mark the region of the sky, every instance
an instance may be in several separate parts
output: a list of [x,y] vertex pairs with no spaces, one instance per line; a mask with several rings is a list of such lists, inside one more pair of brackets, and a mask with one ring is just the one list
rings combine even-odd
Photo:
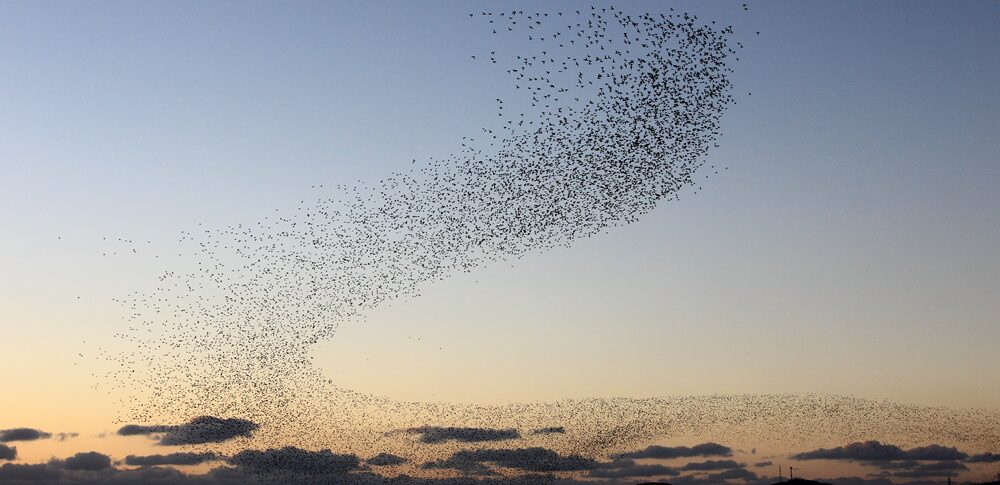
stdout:
[[[722,135],[706,160],[727,169],[702,181],[700,191],[660,205],[637,222],[562,248],[536,252],[425,286],[420,296],[377,308],[314,349],[315,363],[339,387],[403,401],[495,404],[588,398],[787,393],[821,393],[923,406],[999,409],[1000,255],[1000,89],[1000,6],[994,2],[779,2],[738,2],[638,2],[615,4],[630,13],[674,8],[733,26],[744,47],[732,74],[735,102],[722,119]],[[150,285],[158,272],[188,264],[180,259],[155,260],[115,248],[117,237],[138,241],[148,252],[171,252],[181,231],[251,222],[328,194],[332,186],[380,179],[416,160],[445,156],[494,119],[495,99],[511,91],[500,70],[469,60],[491,42],[464,2],[211,2],[3,2],[0,13],[0,247],[0,368],[7,369],[0,401],[0,429],[27,427],[81,433],[81,438],[30,451],[31,462],[94,448],[119,458],[142,439],[103,444],[95,435],[115,432],[113,397],[101,388],[93,355],[120,345],[121,309],[111,299]],[[537,9],[532,3],[491,4],[496,10]],[[547,4],[553,12],[579,4]]]

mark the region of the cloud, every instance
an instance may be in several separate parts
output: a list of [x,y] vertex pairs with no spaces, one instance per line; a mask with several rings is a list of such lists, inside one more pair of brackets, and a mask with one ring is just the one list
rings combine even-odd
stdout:
[[[777,477],[758,476],[754,473],[744,469],[734,469],[712,474],[688,474],[670,478],[670,483],[674,485],[719,485],[735,483],[741,483],[749,485],[770,485],[778,481]],[[819,485],[829,485],[831,484],[816,482],[806,482],[804,483]],[[836,485],[842,485],[838,481]],[[889,483],[885,485],[893,485]]]
[[488,476],[497,474],[492,468],[481,462],[468,460],[461,457],[452,457],[447,459],[430,461],[422,464],[420,468],[427,469],[446,469],[455,470],[467,475],[482,476]]
[[118,435],[123,436],[146,435],[152,434],[165,433],[176,427],[174,426],[166,426],[152,425],[154,426],[137,425],[131,424],[133,425],[126,425],[120,428],[117,432]]
[[903,469],[909,469],[914,468],[920,465],[920,462],[913,460],[906,460],[902,461],[894,461],[879,463],[878,466],[879,468],[884,470]]
[[565,434],[565,428],[562,426],[558,426],[554,427],[546,427],[537,429],[532,432],[532,434]]
[[587,476],[597,478],[616,479],[634,477],[673,476],[679,475],[680,471],[674,468],[658,464],[637,464],[633,459],[619,459],[612,462],[599,464],[597,469],[592,470]]
[[[290,447],[280,449],[244,450],[227,459],[212,453],[178,453],[143,456],[130,455],[120,463],[141,468],[119,468],[109,456],[93,451],[76,454],[64,459],[53,459],[47,463],[34,465],[6,464],[0,469],[0,483],[14,482],[53,483],[148,484],[259,484],[270,483],[301,484],[336,483],[342,485],[378,485],[388,483],[396,485],[455,485],[550,484],[557,479],[548,472],[588,470],[598,466],[595,461],[573,455],[563,456],[551,450],[536,448],[512,450],[474,450],[456,453],[440,465],[425,468],[463,468],[467,470],[480,469],[479,477],[451,478],[387,477],[362,466],[358,456],[333,454],[330,450],[310,451]],[[227,464],[204,473],[185,473],[168,466],[202,463],[213,458],[224,459]],[[523,474],[498,476],[487,464],[522,470]],[[369,461],[397,461],[405,458],[383,453]]]
[[930,461],[939,461],[962,460],[968,458],[968,454],[960,451],[954,447],[946,447],[935,444],[923,447],[912,448],[906,452],[908,459]]
[[407,462],[407,459],[399,456],[387,453],[380,453],[365,461],[367,465],[380,466],[388,466],[399,465]]
[[680,468],[682,471],[710,471],[731,469],[744,467],[746,464],[737,462],[732,460],[708,460],[703,462],[695,462],[689,463]]
[[456,452],[449,458],[441,462],[430,462],[432,465],[425,468],[452,468],[460,470],[479,470],[476,464],[492,463],[501,467],[534,472],[555,472],[591,470],[598,466],[597,461],[577,455],[564,456],[552,450],[539,447],[518,449],[494,449],[464,450]]
[[693,447],[680,446],[676,447],[665,447],[657,445],[652,445],[642,450],[617,455],[617,457],[624,458],[644,458],[667,459],[683,457],[707,456],[732,456],[732,448],[715,443],[710,442],[697,445]]
[[883,461],[902,460],[906,459],[904,450],[894,445],[884,445],[876,441],[868,441],[863,443],[859,442],[853,443],[846,446],[827,449],[823,448],[795,454],[791,457],[796,460],[828,459],[833,460],[872,461]]
[[93,451],[89,452],[81,452],[56,463],[62,468],[69,470],[94,471],[106,469],[111,467],[111,460],[109,456],[96,452]]
[[5,481],[22,480],[29,481],[54,480],[60,478],[61,472],[44,464],[14,464],[8,463],[0,466],[0,482]]
[[893,476],[903,478],[913,478],[936,477],[953,475],[960,471],[969,470],[965,465],[957,461],[943,461],[939,462],[921,464],[911,469],[894,473]]
[[[823,483],[832,483],[838,485],[894,485],[894,482],[889,479],[884,477],[874,478],[863,478],[855,476],[851,476],[847,477],[827,478],[817,478],[816,481]],[[906,485],[916,485],[911,482]]]
[[796,454],[791,457],[797,460],[807,460],[820,459],[871,462],[880,462],[910,460],[933,461],[960,460],[967,458],[967,454],[952,447],[946,447],[938,445],[932,445],[905,450],[890,444],[883,444],[877,441],[869,441],[865,442],[856,442],[845,446],[828,449],[821,448],[816,450]]
[[12,447],[4,445],[0,445],[0,460],[14,460],[17,455],[17,451],[16,447]]
[[760,461],[762,462],[757,462],[753,464],[753,466],[758,467],[762,467],[773,466],[773,462],[771,461]]
[[119,429],[117,433],[122,436],[145,435],[159,435],[158,440],[161,445],[173,446],[223,442],[236,437],[250,436],[259,426],[249,420],[234,418],[223,419],[210,416],[202,416],[193,419],[187,423],[179,425],[155,425],[151,426],[135,425],[127,425]]
[[313,452],[294,447],[287,447],[279,449],[269,449],[264,451],[252,450],[244,450],[229,458],[228,463],[235,466],[242,471],[247,471],[257,473],[288,473],[309,475],[330,474],[342,474],[358,468],[360,464],[359,458],[352,454],[342,455],[333,453],[328,449]]
[[[8,466],[0,469],[0,483],[17,480],[50,483],[167,484],[260,484],[278,481],[283,484],[334,483],[345,485],[498,485],[502,483],[617,485],[645,481],[667,480],[677,485],[702,485],[726,483],[770,484],[774,479],[747,470],[747,465],[731,459],[712,459],[671,466],[627,458],[602,463],[579,455],[564,455],[548,448],[494,449],[461,450],[451,454],[449,458],[423,463],[423,469],[448,469],[462,472],[465,476],[456,478],[422,478],[403,475],[392,478],[380,474],[363,465],[358,456],[334,454],[330,450],[310,451],[292,447],[279,449],[245,450],[229,458],[213,453],[174,453],[143,456],[130,455],[118,464],[141,467],[136,469],[116,468],[109,457],[97,452],[79,453],[63,460],[52,460],[48,464]],[[883,469],[882,474],[831,480],[838,485],[891,484],[892,480],[924,484],[968,469],[961,461],[927,459],[961,452],[952,448],[934,445],[899,451],[922,459],[918,460],[858,460]],[[725,452],[729,449],[713,442],[691,447],[652,447],[634,453],[642,458]],[[213,460],[225,460],[225,465],[200,474],[187,474],[166,466],[201,464]],[[407,458],[380,452],[366,461],[366,465],[389,466],[407,462]],[[560,479],[556,472],[586,472],[576,479]],[[754,466],[769,466],[771,462],[757,462]],[[985,453],[984,457],[997,456]]]
[[234,467],[223,466],[211,469],[206,475],[210,477],[223,480],[246,480],[246,475],[238,469]]
[[480,428],[458,427],[445,427],[423,426],[425,427],[411,428],[406,430],[407,433],[421,435],[420,441],[424,443],[434,444],[441,443],[451,440],[462,442],[474,442],[497,441],[516,439],[521,437],[520,433],[515,429],[502,429]]
[[455,455],[463,455],[479,461],[492,462],[502,467],[539,472],[572,471],[593,469],[597,465],[594,460],[576,455],[563,456],[553,450],[537,447],[516,449],[461,451]]
[[62,433],[57,433],[55,436],[57,440],[61,442],[66,441],[66,440],[71,438],[75,438],[79,436],[79,433],[73,432],[68,433],[60,432]]
[[115,470],[115,474],[103,479],[107,481],[110,477],[112,482],[144,484],[151,483],[171,484],[180,483],[212,483],[202,480],[202,476],[191,475],[187,475],[174,468],[153,466],[155,467],[147,467],[131,470]]
[[201,453],[182,452],[163,455],[159,454],[144,456],[128,455],[124,461],[126,465],[135,466],[141,466],[178,465],[197,465],[209,461],[218,460],[219,456],[214,453],[209,452]]
[[732,479],[747,480],[755,480],[759,477],[753,472],[740,467],[735,469],[732,469],[713,474],[709,474],[706,478],[711,481],[728,480]]
[[974,455],[968,458],[966,462],[973,463],[993,463],[1000,462],[1000,454],[990,452]]
[[679,474],[678,470],[667,466],[656,464],[637,464],[631,467],[615,469],[599,469],[590,471],[588,477],[614,479],[620,478],[637,477],[671,476],[675,476]]
[[0,442],[23,441],[31,441],[48,438],[52,436],[51,433],[44,432],[36,429],[28,428],[14,428],[12,429],[0,430]]

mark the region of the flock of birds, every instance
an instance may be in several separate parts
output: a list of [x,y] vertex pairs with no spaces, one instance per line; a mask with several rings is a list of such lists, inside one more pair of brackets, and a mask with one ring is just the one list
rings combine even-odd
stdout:
[[[404,457],[412,465],[458,451],[470,442],[407,432],[431,425],[496,430],[505,439],[472,441],[487,447],[523,443],[581,456],[605,456],[670,436],[691,435],[732,440],[781,436],[783,443],[799,438],[866,439],[905,436],[915,443],[947,430],[953,439],[986,448],[1000,443],[998,416],[822,396],[765,396],[641,399],[600,399],[492,406],[400,402],[339,388],[314,366],[310,353],[316,343],[331,338],[342,323],[355,322],[385,302],[418,296],[422,287],[459,272],[561,246],[634,221],[664,201],[676,199],[686,187],[696,191],[705,167],[706,154],[716,145],[722,116],[734,102],[731,63],[739,58],[733,29],[675,11],[635,15],[613,8],[585,7],[564,12],[490,11],[473,13],[495,37],[516,36],[518,43],[499,41],[493,50],[473,56],[473,61],[502,65],[512,82],[512,98],[498,98],[497,124],[463,140],[455,154],[421,163],[413,159],[412,169],[372,183],[336,187],[331,196],[304,203],[291,214],[220,228],[202,228],[181,235],[182,252],[195,270],[163,272],[156,287],[120,298],[129,323],[120,336],[128,350],[102,353],[112,368],[102,382],[122,391],[122,422],[162,425],[201,415],[239,418],[254,423],[253,439],[213,443],[213,453],[224,447],[269,447],[342,448]],[[526,39],[531,51],[505,52]]]

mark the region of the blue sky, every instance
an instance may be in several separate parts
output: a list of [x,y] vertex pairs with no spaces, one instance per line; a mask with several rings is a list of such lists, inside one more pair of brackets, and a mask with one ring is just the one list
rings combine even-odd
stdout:
[[[429,286],[422,298],[380,309],[317,349],[317,362],[343,386],[402,399],[489,402],[593,396],[815,391],[950,406],[1000,407],[995,344],[1000,338],[1000,111],[1000,4],[993,2],[788,2],[754,2],[746,13],[737,2],[677,2],[675,8],[733,25],[744,47],[734,73],[736,101],[723,120],[723,135],[708,161],[729,169],[704,181],[702,192],[663,205],[637,223],[560,250],[547,251]],[[113,332],[119,318],[109,298],[148,283],[163,262],[99,256],[109,245],[103,238],[125,237],[168,250],[180,231],[252,221],[327,194],[334,184],[379,179],[418,160],[451,154],[463,138],[494,122],[494,98],[510,95],[509,81],[495,68],[471,61],[470,55],[490,49],[490,40],[462,2],[275,3],[271,2],[5,2],[0,7],[0,323],[11,338],[0,339],[0,368],[33,359],[47,363],[15,381],[46,375],[64,389],[84,389],[87,370],[72,370],[72,357]],[[617,4],[626,12],[668,8],[662,1]],[[497,3],[493,9],[534,9],[533,3]],[[407,337],[419,335],[435,346],[413,345]],[[396,378],[376,379],[407,362]],[[499,370],[523,370],[516,379]],[[488,350],[469,343],[490,340]]]
[[[571,287],[559,308],[540,309],[555,341],[577,334],[572,328],[596,328],[593,340],[604,341],[624,327],[617,351],[627,350],[634,334],[647,332],[725,348],[730,335],[748,337],[764,351],[770,342],[808,360],[811,348],[831,341],[837,355],[898,367],[859,392],[893,392],[888,385],[913,366],[923,370],[896,398],[924,399],[915,387],[932,377],[963,398],[931,397],[950,403],[998,404],[998,391],[952,377],[992,361],[983,337],[996,335],[997,251],[998,114],[996,4],[971,1],[959,9],[945,3],[760,3],[746,13],[736,3],[678,4],[678,8],[733,24],[746,47],[734,74],[738,102],[723,121],[724,135],[709,161],[730,169],[705,183],[703,192],[665,206],[637,224],[563,252],[546,253],[505,273],[494,271],[476,300],[490,308],[492,295],[505,293],[504,308],[524,308],[519,288],[550,278],[549,288]],[[326,193],[309,187],[376,179],[417,160],[450,154],[461,139],[493,121],[493,99],[510,91],[506,79],[468,57],[490,47],[463,3],[299,4],[295,9],[267,3],[104,3],[91,5],[23,2],[3,6],[0,89],[5,93],[0,160],[3,170],[4,263],[16,275],[68,273],[60,258],[76,260],[82,277],[100,265],[101,236],[170,241],[180,230],[252,220]],[[443,296],[429,307],[458,311],[467,284],[440,285]],[[500,326],[456,323],[471,316],[422,317],[446,322],[440,332]],[[511,334],[540,328],[538,318],[516,311],[502,318],[526,323]],[[397,334],[374,325],[363,330],[373,342]],[[625,285],[632,303],[599,297]],[[626,392],[667,392],[671,387],[645,389],[639,376]],[[880,352],[889,347],[897,364],[881,361]],[[805,390],[814,384],[804,376],[791,390]],[[743,377],[767,388],[765,374]],[[131,272],[134,262],[120,262],[116,272]],[[657,5],[630,4],[619,7],[637,11]],[[622,363],[637,371],[652,362]],[[28,290],[13,277],[14,293]],[[816,362],[812,378],[827,371]],[[106,275],[86,285],[103,286]],[[588,327],[580,322],[604,314]],[[397,314],[387,328],[403,324]]]

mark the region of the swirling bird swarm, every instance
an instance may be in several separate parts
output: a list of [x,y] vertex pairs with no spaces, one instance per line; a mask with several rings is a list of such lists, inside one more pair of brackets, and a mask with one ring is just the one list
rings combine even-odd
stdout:
[[[128,314],[129,329],[119,334],[130,350],[103,354],[116,366],[105,381],[128,391],[122,418],[147,424],[206,414],[245,418],[261,425],[254,438],[258,444],[325,446],[339,442],[407,455],[407,450],[386,448],[386,431],[449,423],[505,428],[515,422],[523,430],[565,425],[570,433],[534,435],[530,438],[592,456],[680,432],[718,433],[723,422],[745,430],[776,421],[762,416],[738,418],[743,400],[735,397],[729,418],[692,400],[599,400],[516,406],[481,407],[396,402],[337,388],[313,366],[309,352],[315,343],[332,337],[341,323],[353,321],[387,301],[417,296],[422,285],[488,263],[573,243],[612,227],[633,222],[663,201],[677,198],[683,189],[697,186],[696,177],[719,134],[721,117],[733,102],[730,63],[736,56],[732,30],[684,13],[628,14],[613,8],[591,8],[568,12],[530,13],[517,11],[471,13],[497,36],[518,36],[519,43],[498,43],[497,49],[473,57],[476,62],[504,65],[513,85],[514,100],[498,99],[497,126],[486,127],[451,156],[413,164],[414,169],[373,183],[337,187],[333,195],[303,204],[293,213],[246,224],[184,233],[180,239],[197,270],[163,273],[157,287],[120,299]],[[771,409],[787,414],[793,407],[784,402]],[[226,444],[236,450],[248,442],[239,438]],[[530,51],[504,52],[513,46],[530,45]],[[425,445],[409,440],[409,455]],[[980,421],[966,416],[965,429]],[[752,398],[761,414],[769,408]],[[524,108],[514,115],[511,105]]]
[[126,364],[116,380],[132,380],[136,369],[153,370],[148,389],[168,408],[198,407],[233,394],[254,395],[251,401],[282,400],[296,376],[315,380],[308,352],[312,344],[331,336],[341,324],[388,300],[415,295],[421,284],[476,267],[486,261],[510,258],[591,236],[610,226],[629,223],[694,182],[694,175],[718,135],[719,120],[731,101],[729,28],[715,29],[686,14],[630,16],[614,9],[569,14],[527,14],[522,11],[481,13],[509,35],[527,31],[536,52],[514,54],[509,72],[516,88],[531,98],[529,112],[507,117],[500,108],[501,127],[484,130],[480,141],[469,139],[458,153],[372,184],[337,188],[346,197],[318,200],[289,216],[186,235],[181,239],[196,245],[197,273],[164,273],[160,287],[122,300],[132,314],[132,330],[120,336],[134,343],[135,352],[120,356]]

